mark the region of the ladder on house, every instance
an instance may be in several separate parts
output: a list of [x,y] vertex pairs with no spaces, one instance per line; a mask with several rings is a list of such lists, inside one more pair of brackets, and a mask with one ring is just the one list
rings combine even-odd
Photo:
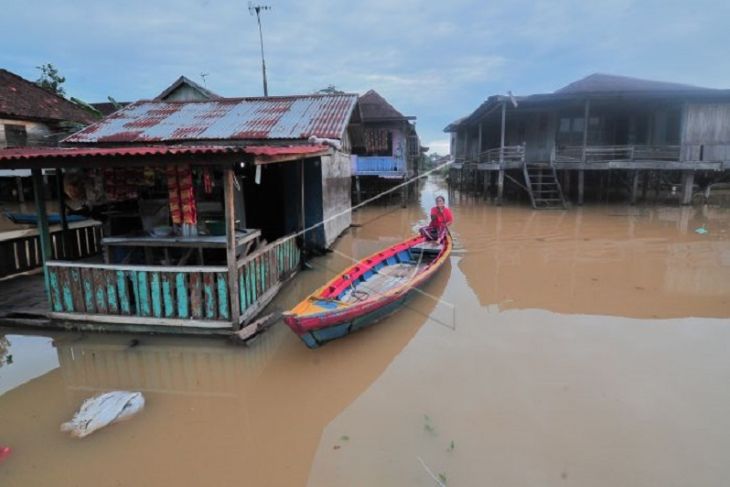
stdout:
[[566,204],[565,199],[558,179],[555,167],[549,163],[531,163],[525,162],[523,165],[523,170],[526,186],[534,209],[566,209]]

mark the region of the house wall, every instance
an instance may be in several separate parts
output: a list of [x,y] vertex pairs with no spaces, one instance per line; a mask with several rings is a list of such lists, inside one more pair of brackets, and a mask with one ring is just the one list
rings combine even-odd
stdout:
[[209,98],[204,96],[198,91],[186,85],[181,85],[176,89],[169,94],[163,99],[166,101],[193,101],[208,100]]
[[684,114],[682,129],[682,160],[689,161],[730,161],[730,103],[705,103],[703,104],[687,104]]
[[27,145],[31,146],[54,145],[55,140],[52,136],[52,130],[47,124],[36,122],[20,120],[0,118],[0,148],[6,148],[7,144],[4,127],[5,124],[20,125],[24,125],[27,135]]
[[[340,234],[351,225],[351,212],[346,210],[351,210],[351,170],[350,155],[340,151],[336,151],[332,156],[321,156],[321,173],[323,218],[326,222],[324,226],[324,246],[329,247]],[[340,213],[343,213],[329,221],[326,220]]]

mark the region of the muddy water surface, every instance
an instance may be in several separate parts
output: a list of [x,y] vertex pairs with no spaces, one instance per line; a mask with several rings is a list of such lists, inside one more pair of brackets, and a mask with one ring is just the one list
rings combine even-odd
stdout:
[[[730,416],[730,211],[718,209],[591,207],[560,212],[534,212],[526,208],[497,207],[456,196],[450,203],[455,211],[455,250],[450,262],[404,309],[373,328],[310,352],[283,326],[274,327],[250,348],[239,348],[219,340],[58,333],[41,336],[6,329],[0,350],[0,443],[14,450],[0,465],[0,486],[230,485],[283,486],[436,485],[418,459],[450,485],[725,485],[730,477]],[[422,206],[369,208],[354,215],[357,225],[336,243],[336,252],[312,261],[313,269],[299,275],[273,305],[288,308],[350,262],[409,235],[440,186],[433,181],[424,188]],[[130,421],[108,427],[81,441],[68,438],[57,430],[88,396],[111,389],[142,390],[148,401],[144,411]],[[703,224],[709,234],[694,233]]]

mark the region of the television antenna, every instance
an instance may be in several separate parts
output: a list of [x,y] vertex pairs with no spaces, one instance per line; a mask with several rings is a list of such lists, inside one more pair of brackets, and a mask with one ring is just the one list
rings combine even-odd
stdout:
[[200,74],[201,80],[202,78],[203,86],[206,87],[207,87],[206,83],[206,79],[208,75],[209,77],[209,73],[205,73],[201,72]]
[[261,11],[271,10],[271,7],[266,5],[255,5],[249,1],[248,8],[251,15],[255,15],[257,19],[259,29],[260,39],[262,66],[263,84],[264,96],[268,98],[268,92],[265,61],[264,54],[264,47],[263,42],[262,29],[260,17]]

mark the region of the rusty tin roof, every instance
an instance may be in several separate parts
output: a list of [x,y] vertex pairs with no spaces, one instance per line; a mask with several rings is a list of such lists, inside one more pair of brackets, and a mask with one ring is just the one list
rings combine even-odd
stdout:
[[226,98],[213,100],[185,102],[153,101],[138,101],[66,138],[63,142],[76,144],[97,143],[130,143],[232,140],[306,139],[313,135],[322,138],[342,139],[358,98],[352,94],[333,95],[313,95],[249,98]]

